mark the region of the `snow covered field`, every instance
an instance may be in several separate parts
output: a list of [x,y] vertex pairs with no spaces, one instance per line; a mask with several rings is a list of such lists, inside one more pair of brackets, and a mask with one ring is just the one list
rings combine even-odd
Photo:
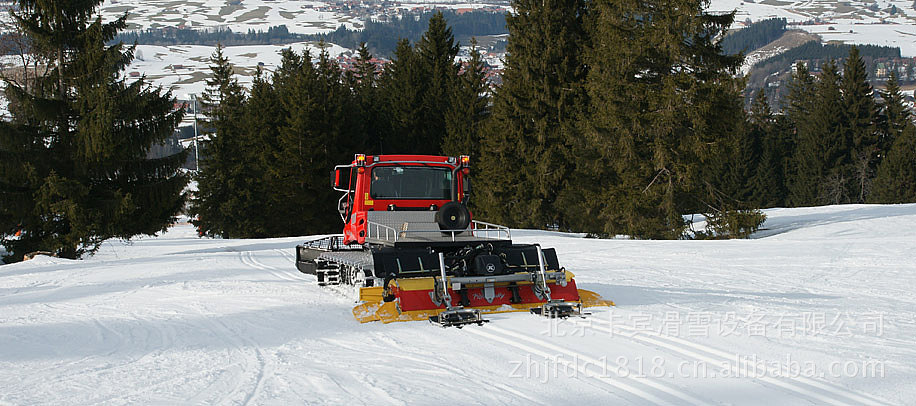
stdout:
[[768,210],[769,221],[755,239],[730,241],[645,241],[584,239],[574,235],[514,230],[515,240],[556,247],[561,263],[576,274],[579,285],[617,301],[616,309],[594,309],[590,318],[553,322],[522,313],[490,315],[491,324],[444,330],[423,322],[360,325],[351,318],[352,301],[332,289],[320,288],[293,267],[293,246],[306,238],[255,240],[198,240],[191,226],[179,225],[161,237],[107,243],[96,256],[79,262],[43,257],[23,263],[0,266],[0,404],[431,404],[550,404],[580,402],[587,404],[914,404],[916,397],[916,291],[916,205],[852,206]]
[[363,26],[360,21],[343,13],[331,9],[327,3],[318,1],[303,1],[275,0],[257,1],[195,0],[188,1],[168,0],[107,0],[102,5],[100,11],[104,18],[117,18],[127,12],[128,29],[136,30],[183,26],[189,28],[228,28],[236,32],[246,32],[250,30],[266,30],[271,26],[286,25],[290,32],[309,34],[331,31],[343,24],[351,29]]
[[742,22],[748,19],[755,21],[774,17],[786,18],[789,23],[811,22],[818,18],[822,24],[789,26],[820,35],[824,41],[838,41],[849,44],[866,44],[899,47],[903,57],[916,57],[916,6],[909,0],[883,0],[873,1],[855,0],[851,1],[827,0],[711,0],[709,11],[720,13],[736,10],[735,22]]
[[[221,0],[196,0],[188,3],[172,0],[107,0],[100,9],[104,18],[115,18],[127,12],[130,29],[173,27],[206,28],[229,28],[237,32],[266,29],[272,26],[285,25],[293,32],[309,34],[330,31],[342,25],[352,29],[362,28],[363,21],[322,1],[244,1],[234,5]],[[773,17],[784,17],[791,23],[821,19],[824,24],[793,26],[821,36],[826,41],[838,41],[854,44],[870,44],[900,47],[903,57],[916,57],[916,10],[909,0],[894,0],[843,2],[835,0],[806,0],[794,1],[772,0],[753,1],[733,0],[712,0],[709,11],[721,13],[737,10],[735,29],[747,19],[755,21]],[[170,89],[181,99],[189,99],[191,94],[199,95],[203,91],[208,73],[207,60],[214,48],[199,46],[152,46],[140,45],[139,56],[127,70],[147,75],[155,83]],[[269,72],[279,60],[279,50],[290,46],[298,50],[315,44],[298,43],[289,45],[227,47],[226,52],[233,64],[239,68],[239,78],[243,85],[250,85],[256,65],[262,61]],[[396,4],[390,7],[408,8],[423,7],[476,8],[487,6],[488,2],[416,1]],[[333,45],[329,52],[335,56],[352,50]],[[873,4],[879,5],[876,11],[867,8]],[[896,13],[890,14],[891,7],[896,7]]]
[[239,0],[235,1],[219,0],[105,0],[99,11],[106,18],[117,18],[127,12],[128,29],[133,30],[153,29],[179,26],[198,29],[228,28],[236,32],[246,32],[250,30],[265,30],[274,26],[285,25],[292,33],[313,34],[335,30],[342,25],[350,29],[362,29],[365,18],[374,18],[382,14],[388,14],[395,9],[410,10],[420,8],[444,8],[453,9],[486,7],[492,5],[506,6],[500,2],[461,2],[446,0],[413,1],[381,4],[345,4],[335,1],[293,0]]
[[[182,100],[189,100],[191,95],[201,95],[206,89],[206,80],[211,79],[210,59],[217,48],[212,46],[184,45],[161,46],[147,45],[138,45],[134,60],[126,70],[127,74],[145,75],[151,83],[173,91],[173,95]],[[282,49],[291,49],[300,54],[308,49],[313,59],[318,57],[320,50],[318,43],[301,42],[284,45],[258,45],[225,47],[223,52],[235,69],[236,78],[245,88],[250,88],[257,66],[261,64],[268,78],[280,63]],[[328,44],[326,49],[331,57],[336,57],[348,49],[332,44]]]

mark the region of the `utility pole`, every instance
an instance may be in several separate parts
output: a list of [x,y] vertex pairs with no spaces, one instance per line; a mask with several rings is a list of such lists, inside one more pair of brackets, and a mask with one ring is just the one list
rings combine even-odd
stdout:
[[195,160],[195,172],[199,172],[199,160],[198,137],[198,131],[197,114],[198,110],[197,103],[197,98],[195,94],[191,94],[191,98],[193,103],[194,113],[194,138]]

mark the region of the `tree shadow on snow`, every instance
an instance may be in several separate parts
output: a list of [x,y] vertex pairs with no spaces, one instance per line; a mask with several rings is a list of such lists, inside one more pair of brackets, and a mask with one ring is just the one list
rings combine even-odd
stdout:
[[184,250],[163,254],[166,255],[207,254],[211,253],[232,252],[259,251],[274,250],[278,249],[287,250],[290,254],[295,254],[295,247],[296,243],[292,243],[288,241],[279,241],[277,242],[269,242],[234,246],[229,245],[197,250]]
[[598,293],[604,298],[614,301],[617,307],[626,307],[665,304],[683,304],[704,302],[709,303],[719,303],[739,300],[747,300],[764,306],[767,304],[778,305],[800,300],[830,300],[842,298],[840,296],[817,294],[805,292],[758,292],[735,290],[718,290],[714,289],[646,287],[642,286],[614,285],[597,283],[580,283],[577,287]]
[[810,208],[778,209],[770,209],[770,216],[762,226],[761,230],[752,235],[751,239],[763,238],[781,234],[799,229],[855,221],[916,215],[916,204],[886,205],[858,205],[845,205],[833,206],[828,209],[818,207]]

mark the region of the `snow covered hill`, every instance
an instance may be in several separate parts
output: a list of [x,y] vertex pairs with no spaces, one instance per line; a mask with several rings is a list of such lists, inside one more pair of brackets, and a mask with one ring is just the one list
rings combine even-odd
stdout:
[[[720,13],[736,11],[736,22],[755,21],[775,17],[786,18],[792,28],[798,28],[820,36],[825,41],[837,41],[848,44],[866,44],[899,47],[903,57],[916,57],[916,6],[910,0],[880,0],[876,1],[852,0],[805,0],[793,1],[771,0],[711,0],[709,11]],[[736,24],[733,28],[741,27]]]
[[549,321],[524,313],[489,315],[489,325],[446,330],[422,322],[360,325],[352,319],[346,290],[321,288],[293,267],[293,246],[306,237],[262,240],[199,240],[190,226],[182,225],[157,238],[107,243],[97,256],[78,262],[44,257],[0,268],[0,404],[432,404],[568,404],[573,402],[615,404],[913,404],[916,397],[916,291],[916,205],[850,206],[767,210],[769,219],[755,239],[730,241],[657,241],[595,240],[567,234],[514,230],[514,240],[556,247],[561,263],[576,274],[580,286],[617,301],[616,309],[595,309],[588,319]]
[[[424,0],[396,2],[387,2],[383,5],[366,2],[350,2],[345,5],[340,2],[320,0],[292,1],[288,0],[248,1],[201,0],[193,2],[177,2],[173,0],[106,0],[98,11],[106,18],[116,18],[127,13],[129,29],[140,29],[174,27],[203,28],[229,28],[237,32],[252,30],[265,30],[271,26],[286,25],[291,32],[310,34],[331,31],[342,25],[351,29],[360,29],[366,20],[393,17],[400,10],[441,7],[450,8],[477,8],[489,6],[506,7],[506,2],[490,0],[468,2],[448,0]],[[904,56],[916,56],[916,8],[910,0],[711,0],[709,9],[714,12],[736,12],[736,21],[742,23],[746,20],[756,21],[773,17],[787,18],[790,23],[809,23],[797,27],[822,36],[825,41],[835,40],[847,43],[884,45],[900,47]]]
[[[129,66],[126,73],[134,78],[144,74],[146,79],[154,85],[173,91],[173,95],[180,100],[190,100],[192,95],[199,97],[207,88],[206,81],[211,78],[211,58],[217,48],[213,46],[185,45],[159,46],[150,45],[137,45],[137,57]],[[315,60],[321,51],[318,43],[300,42],[291,44],[236,46],[226,47],[223,52],[234,68],[237,80],[246,88],[250,88],[258,66],[262,67],[268,77],[281,63],[282,51],[287,48],[301,54],[307,50]],[[325,49],[333,59],[348,49],[338,46],[329,44]],[[190,114],[185,117],[186,121],[191,119]]]

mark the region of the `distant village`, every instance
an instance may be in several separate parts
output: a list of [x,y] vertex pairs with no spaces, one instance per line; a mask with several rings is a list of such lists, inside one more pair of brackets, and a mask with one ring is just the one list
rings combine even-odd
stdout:
[[[349,0],[345,1],[337,0],[326,0],[324,5],[314,7],[316,11],[334,12],[349,15],[364,20],[379,22],[389,22],[407,13],[411,13],[449,9],[461,14],[472,11],[482,11],[503,13],[508,11],[509,1],[483,1],[475,2],[476,7],[472,8],[468,7],[462,8],[439,6],[419,6],[393,1],[377,1],[373,0],[363,1]],[[312,8],[306,4],[305,8]]]
[[[895,73],[898,81],[902,84],[912,84],[916,83],[916,57],[911,58],[864,58],[868,69],[868,76],[873,85],[882,86],[888,79],[891,73]],[[812,74],[819,75],[821,71],[821,67],[827,60],[814,59],[812,60],[796,60],[792,66],[793,72],[799,63],[803,64]],[[842,60],[838,61],[840,71],[842,71]]]

